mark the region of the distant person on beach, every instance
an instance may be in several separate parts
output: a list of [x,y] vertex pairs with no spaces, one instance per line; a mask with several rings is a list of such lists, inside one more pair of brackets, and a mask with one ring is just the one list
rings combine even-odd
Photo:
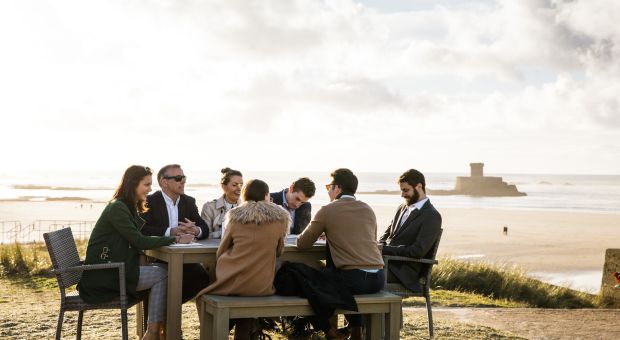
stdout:
[[[243,188],[242,194],[244,202],[238,207],[230,211],[227,215],[227,227],[216,253],[216,280],[197,295],[205,294],[243,296],[267,296],[275,294],[274,283],[276,264],[276,258],[282,254],[284,247],[284,240],[289,223],[289,215],[282,209],[269,201],[269,186],[261,180],[254,179],[247,182]],[[252,319],[236,319],[235,339],[249,339],[252,323]]]
[[[425,192],[425,178],[422,173],[414,169],[410,169],[403,173],[398,180],[402,197],[405,202],[399,206],[393,218],[379,242],[383,244],[382,253],[386,255],[392,255],[419,258],[425,258],[436,241],[440,231],[442,223],[441,216],[431,203]],[[420,263],[402,262],[395,262],[389,266],[388,282],[399,282],[413,291],[420,291],[419,278],[421,267]]]
[[292,225],[290,226],[289,233],[293,235],[301,234],[311,220],[311,203],[307,201],[314,196],[316,190],[315,185],[308,177],[302,177],[293,182],[288,189],[286,188],[281,191],[272,193],[270,195],[272,202],[285,208],[291,217]]
[[[163,167],[158,171],[157,178],[161,191],[157,191],[147,197],[147,203],[149,210],[142,214],[146,222],[145,226],[141,230],[143,234],[154,236],[174,236],[182,234],[190,234],[199,239],[208,238],[209,230],[205,222],[199,215],[195,199],[184,194],[184,188],[186,181],[186,177],[180,165],[176,164],[171,164]],[[208,273],[200,263],[183,264],[183,284],[182,301],[186,302],[195,296],[197,292],[206,287],[209,281]]]
[[[384,263],[376,242],[377,232],[376,216],[369,205],[356,199],[355,195],[358,185],[358,179],[351,170],[342,168],[331,172],[332,181],[326,187],[331,202],[319,209],[307,228],[297,237],[297,248],[306,249],[312,247],[322,234],[325,234],[327,245],[327,258],[325,272],[332,282],[336,282],[347,289],[351,294],[367,294],[379,292],[384,286]],[[345,335],[339,332],[332,315],[316,315],[317,327],[324,331],[328,338],[339,339],[344,339]],[[361,315],[350,314],[346,315],[351,331],[351,339],[362,339],[362,319]]]
[[227,167],[221,170],[222,176],[220,182],[223,193],[221,197],[205,203],[202,208],[201,216],[206,223],[210,231],[209,238],[220,239],[222,236],[222,226],[227,212],[241,204],[241,190],[243,186],[243,178],[241,172]]
[[[152,173],[148,167],[134,165],[127,169],[112,199],[104,209],[91,234],[86,252],[85,265],[115,262],[124,262],[125,266],[126,291],[129,299],[136,298],[138,291],[150,290],[148,308],[148,328],[142,339],[159,339],[159,329],[163,324],[166,305],[167,283],[167,269],[165,264],[139,265],[139,258],[142,250],[155,248],[175,243],[190,243],[194,235],[184,234],[157,237],[145,236],[138,231],[144,222],[138,215],[146,211],[146,195],[151,191]],[[119,278],[117,269],[84,271],[78,287],[80,296],[87,303],[102,303],[119,298]]]

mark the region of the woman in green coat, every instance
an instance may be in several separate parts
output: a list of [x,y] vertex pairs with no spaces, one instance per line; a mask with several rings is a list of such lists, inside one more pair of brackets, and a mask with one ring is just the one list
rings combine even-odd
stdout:
[[[143,339],[158,339],[160,326],[164,318],[167,287],[167,269],[165,264],[155,264],[140,266],[139,259],[142,250],[155,248],[175,243],[190,243],[194,236],[189,234],[170,237],[144,236],[140,231],[144,223],[139,214],[146,211],[146,195],[151,191],[152,171],[147,167],[134,165],[127,169],[112,199],[104,209],[91,234],[86,253],[85,264],[93,264],[115,262],[125,262],[126,291],[129,299],[135,298],[137,291],[150,289],[148,319],[148,327]],[[79,295],[86,303],[103,303],[119,297],[119,286],[118,269],[104,269],[106,270],[85,271],[79,285]]]

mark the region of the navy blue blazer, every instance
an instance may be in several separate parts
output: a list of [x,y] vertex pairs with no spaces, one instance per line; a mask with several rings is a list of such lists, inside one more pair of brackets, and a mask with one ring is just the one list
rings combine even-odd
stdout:
[[[141,215],[146,222],[141,231],[143,234],[151,236],[163,236],[169,225],[169,218],[164,198],[161,191],[156,192],[147,196],[147,205],[149,209],[147,212]],[[181,195],[178,204],[178,220],[184,222],[186,218],[194,222],[202,231],[200,239],[208,238],[209,230],[205,221],[201,218],[194,198],[186,195]]]
[[[295,217],[293,223],[291,234],[301,234],[310,222],[311,218],[311,202],[306,202],[295,210]],[[270,193],[270,196],[273,203],[281,206],[286,208],[284,202],[283,196],[289,189],[285,189],[278,192]]]

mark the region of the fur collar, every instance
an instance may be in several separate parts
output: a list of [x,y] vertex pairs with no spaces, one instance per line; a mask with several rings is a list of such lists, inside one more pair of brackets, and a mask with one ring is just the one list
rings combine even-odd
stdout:
[[270,202],[264,201],[257,202],[253,201],[243,202],[241,206],[231,209],[227,215],[227,219],[231,222],[235,222],[243,224],[248,224],[253,223],[258,224],[269,223],[277,221],[290,221],[290,215],[282,208]]

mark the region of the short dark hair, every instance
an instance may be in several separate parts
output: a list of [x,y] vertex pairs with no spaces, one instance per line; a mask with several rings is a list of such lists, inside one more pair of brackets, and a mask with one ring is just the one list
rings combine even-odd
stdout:
[[293,182],[292,187],[293,185],[293,192],[296,192],[301,191],[308,198],[309,198],[313,197],[316,191],[316,189],[315,185],[313,181],[306,177],[302,177]]
[[426,183],[425,182],[425,178],[423,174],[419,171],[414,169],[410,169],[406,171],[399,177],[398,183],[402,183],[406,183],[405,182],[414,187],[418,184],[422,184],[422,189],[424,193],[426,193],[425,188]]
[[234,170],[228,167],[221,169],[222,176],[221,179],[220,183],[224,185],[227,185],[230,181],[231,177],[236,176],[238,176],[243,177],[242,173],[238,170]]
[[258,179],[251,179],[243,186],[242,191],[242,196],[244,201],[264,201],[266,196],[269,192],[269,188],[266,182]]
[[136,209],[140,213],[145,213],[148,209],[145,201],[139,201],[136,197],[136,189],[143,178],[152,175],[151,169],[147,167],[139,165],[133,165],[127,168],[118,187],[113,195],[113,199],[115,199],[124,202],[129,208],[130,212],[135,213]]
[[181,166],[177,164],[170,164],[166,165],[160,169],[157,175],[157,179],[159,183],[160,182],[162,178],[163,178],[168,170],[174,168],[181,168]]
[[331,184],[337,185],[341,187],[343,194],[349,194],[353,195],[357,191],[358,183],[358,179],[351,170],[344,168],[340,168],[333,171],[330,175],[332,178]]

